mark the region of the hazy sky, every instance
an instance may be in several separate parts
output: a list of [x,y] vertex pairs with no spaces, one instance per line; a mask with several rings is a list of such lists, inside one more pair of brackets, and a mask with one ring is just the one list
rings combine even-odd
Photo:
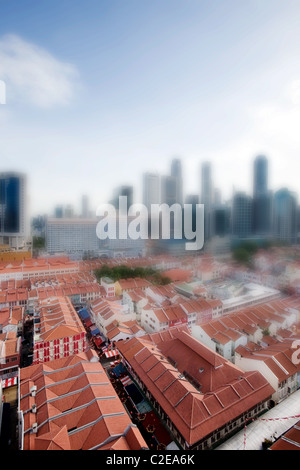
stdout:
[[24,171],[28,174],[32,214],[50,211],[59,203],[79,205],[80,195],[86,192],[95,207],[111,198],[113,189],[120,184],[133,184],[137,189],[136,198],[139,203],[142,172],[149,170],[169,173],[171,159],[175,156],[182,158],[185,193],[200,192],[200,163],[211,159],[215,186],[220,188],[224,198],[230,198],[233,188],[252,192],[252,160],[258,154],[264,153],[270,160],[270,186],[274,189],[284,186],[299,192],[300,110],[300,0],[159,0],[0,0],[0,79],[6,83],[6,105],[0,105],[0,168]]

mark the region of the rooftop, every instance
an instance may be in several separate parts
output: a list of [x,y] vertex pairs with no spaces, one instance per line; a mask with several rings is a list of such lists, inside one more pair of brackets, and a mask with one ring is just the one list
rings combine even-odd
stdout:
[[[132,423],[101,365],[97,360],[97,356],[92,351],[84,353],[21,369],[20,374],[20,408],[23,412],[24,418],[24,450],[94,450],[98,449],[137,450],[147,446],[137,429]],[[36,387],[35,395],[31,394],[32,387]],[[37,432],[30,432],[35,425]]]
[[273,389],[259,372],[244,372],[196,340],[186,331],[179,329],[174,329],[172,336],[148,335],[140,338],[135,338],[117,343],[117,347],[155,399],[164,410],[189,445],[193,445],[215,430],[272,395]]

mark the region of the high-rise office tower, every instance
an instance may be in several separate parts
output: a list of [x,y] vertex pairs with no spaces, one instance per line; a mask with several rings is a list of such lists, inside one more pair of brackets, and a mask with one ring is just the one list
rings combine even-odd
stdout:
[[222,203],[222,198],[220,189],[216,188],[214,188],[214,192],[213,203],[215,206],[220,206]]
[[199,205],[199,196],[194,194],[189,194],[191,195],[187,195],[185,199],[185,204],[187,204],[191,205],[192,209],[192,230],[195,231],[196,231],[197,228],[196,223],[196,218],[197,216],[196,211],[196,207],[198,203]]
[[252,232],[252,198],[241,191],[234,194],[232,208],[232,231],[233,235],[239,238],[246,238],[250,236]]
[[171,163],[171,175],[176,181],[176,202],[182,205],[183,203],[183,184],[182,169],[181,160],[177,158],[174,158]]
[[113,199],[111,202],[115,207],[117,209],[119,209],[119,196],[123,196],[127,197],[127,208],[129,208],[133,203],[133,186],[125,185],[123,185],[115,189]]
[[143,174],[143,203],[147,208],[149,212],[151,209],[151,204],[159,204],[160,202],[160,178],[158,173],[152,173],[148,172]]
[[223,237],[229,235],[230,231],[230,208],[227,206],[223,204],[222,206],[221,204],[219,205],[214,206],[212,214],[212,230],[214,235],[216,236]]
[[272,227],[271,221],[272,207],[272,198],[271,193],[268,189],[268,161],[265,156],[259,155],[254,161],[253,190],[253,233],[259,235],[269,235]]
[[64,217],[67,218],[73,218],[74,216],[74,209],[73,205],[69,204],[67,205],[66,206],[64,210]]
[[274,198],[274,225],[273,230],[274,236],[278,239],[288,243],[297,243],[297,200],[296,195],[285,188],[282,188],[275,193]]
[[62,218],[64,215],[64,209],[62,205],[59,205],[55,207],[54,212],[54,217],[57,218]]
[[212,234],[211,225],[212,223],[211,218],[213,198],[213,190],[212,179],[211,164],[208,162],[204,162],[201,167],[201,193],[200,200],[201,204],[204,204],[204,227],[205,239],[209,239]]
[[82,218],[88,218],[89,214],[89,203],[88,196],[86,195],[82,195],[81,202],[81,214]]
[[161,203],[164,203],[169,205],[170,206],[176,203],[178,203],[177,196],[177,182],[176,177],[168,175],[165,175],[161,177]]
[[[167,204],[170,207],[176,204],[180,206],[180,216],[182,219],[183,211],[183,194],[182,171],[181,163],[180,159],[174,158],[171,163],[171,170],[169,175],[165,175],[161,177],[161,198],[160,202],[163,204]],[[175,213],[171,210],[170,217],[170,239],[174,239],[175,233],[175,228],[176,220]],[[178,218],[178,212],[176,209],[176,214]]]
[[253,196],[256,197],[260,195],[265,195],[268,191],[268,161],[266,157],[262,155],[260,155],[255,158],[254,163],[254,167],[253,190]]
[[30,243],[29,234],[28,208],[26,186],[26,176],[23,174],[15,172],[4,172],[0,174],[0,243],[11,245],[10,246],[15,249],[28,248]]
[[174,158],[171,163],[171,171],[169,175],[162,176],[161,181],[161,202],[169,205],[170,206],[176,203],[182,205],[183,205],[183,184],[182,171],[181,160],[177,158]]

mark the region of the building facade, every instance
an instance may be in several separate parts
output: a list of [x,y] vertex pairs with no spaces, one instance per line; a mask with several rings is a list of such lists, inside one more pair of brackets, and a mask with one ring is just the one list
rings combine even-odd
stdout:
[[28,212],[27,189],[26,177],[24,174],[15,172],[5,172],[0,174],[0,243],[9,245],[11,247],[18,250],[30,246]]

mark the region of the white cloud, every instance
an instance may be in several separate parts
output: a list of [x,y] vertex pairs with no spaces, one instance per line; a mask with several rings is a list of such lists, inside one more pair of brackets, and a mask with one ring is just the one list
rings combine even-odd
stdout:
[[32,104],[39,107],[47,108],[59,105],[67,105],[71,100],[74,93],[74,87],[77,76],[76,68],[72,65],[61,61],[56,58],[47,51],[23,39],[16,35],[5,35],[0,40],[0,78],[5,81],[7,92],[7,101],[10,99],[21,103]]

